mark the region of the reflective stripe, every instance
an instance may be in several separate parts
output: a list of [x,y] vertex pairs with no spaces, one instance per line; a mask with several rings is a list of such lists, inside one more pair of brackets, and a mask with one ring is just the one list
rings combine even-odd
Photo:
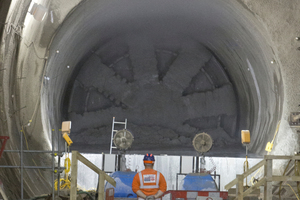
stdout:
[[154,185],[151,185],[147,186],[142,186],[139,188],[144,189],[151,189],[160,188],[158,186]]
[[139,173],[140,184],[140,188],[142,188],[144,186],[142,178],[142,175],[140,171]]
[[160,174],[161,173],[157,172],[157,181],[156,184],[158,188],[159,186]]
[[139,172],[140,186],[141,189],[150,189],[159,188],[159,184],[160,174],[161,173],[157,172],[156,185],[144,185],[142,174],[143,173]]
[[[138,197],[138,200],[146,200],[144,198]],[[161,198],[157,198],[154,200],[161,200]]]

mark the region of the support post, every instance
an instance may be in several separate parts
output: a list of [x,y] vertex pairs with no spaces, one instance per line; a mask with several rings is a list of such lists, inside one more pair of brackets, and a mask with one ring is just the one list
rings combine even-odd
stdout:
[[51,134],[52,148],[52,184],[51,182],[52,190],[52,200],[55,200],[55,189],[54,185],[55,179],[55,161],[54,156],[55,158],[54,151],[54,135],[52,130]]
[[[199,156],[196,156],[196,171],[194,172],[199,173],[200,172],[199,167]],[[200,169],[202,166],[203,165],[200,165]],[[201,162],[201,164],[202,164],[202,163]]]
[[84,157],[78,152],[76,151],[72,151],[72,155],[71,174],[71,183],[70,200],[76,200],[77,189],[77,185],[78,161],[80,161],[99,175],[98,194],[98,200],[104,200],[104,184],[105,180],[111,184],[112,186],[116,187],[116,183],[114,179],[106,174],[105,172],[101,170],[96,166]]
[[72,151],[72,155],[71,172],[72,170],[71,175],[71,183],[70,196],[70,200],[76,200],[77,192],[77,178],[78,168],[77,151]]
[[98,200],[104,200],[104,185],[105,181],[104,176],[101,172],[99,175],[98,193]]
[[243,179],[244,179],[243,175],[236,175],[238,181],[236,187],[236,199],[239,200],[243,200]]
[[[57,195],[59,198],[60,188],[60,167],[61,153],[56,154],[58,155],[58,165],[57,180],[58,180],[57,183]],[[59,153],[60,151],[60,145],[59,140],[60,142],[60,137],[62,135],[60,135],[58,130],[58,134],[57,141],[58,142],[57,145],[58,143],[57,150]]]
[[272,159],[268,159],[264,158],[266,159],[266,164],[264,166],[264,175],[266,178],[266,182],[264,188],[264,200],[272,200]]
[[20,154],[20,159],[21,175],[21,181],[20,179],[21,183],[21,199],[23,200],[23,176],[24,170],[23,165],[24,167],[23,162],[23,131],[20,131],[21,145],[20,149],[21,153],[20,152],[21,156]]

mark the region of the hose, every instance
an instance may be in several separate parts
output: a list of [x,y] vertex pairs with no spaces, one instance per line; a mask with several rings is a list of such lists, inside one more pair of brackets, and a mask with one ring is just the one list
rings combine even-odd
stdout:
[[[67,177],[66,179],[62,178],[60,180],[61,185],[60,183],[60,189],[64,189],[66,188],[70,189],[71,183],[71,182]],[[55,190],[57,191],[58,187],[58,180],[56,179],[54,183]]]
[[299,197],[298,196],[290,185],[287,183],[287,185],[291,188],[295,195],[298,200],[299,200]]
[[67,157],[64,162],[65,172],[65,174],[68,174],[69,173],[71,164],[70,159],[71,158]]

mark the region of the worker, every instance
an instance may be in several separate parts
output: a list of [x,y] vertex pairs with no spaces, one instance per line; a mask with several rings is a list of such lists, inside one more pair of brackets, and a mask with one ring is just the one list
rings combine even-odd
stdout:
[[138,200],[144,200],[142,199],[150,200],[154,200],[154,199],[158,200],[162,198],[160,198],[166,190],[167,189],[167,185],[164,176],[159,172],[153,169],[154,164],[155,160],[154,156],[151,154],[146,154],[144,157],[143,161],[144,163],[145,169],[138,173],[134,176],[132,184],[132,188],[133,192],[137,194],[138,198]]

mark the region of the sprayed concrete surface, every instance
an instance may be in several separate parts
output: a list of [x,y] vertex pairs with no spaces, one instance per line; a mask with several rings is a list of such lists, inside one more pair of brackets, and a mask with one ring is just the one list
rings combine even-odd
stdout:
[[152,2],[148,1],[127,1],[125,9],[119,1],[88,1],[79,6],[64,22],[52,42],[45,75],[51,79],[46,81],[43,88],[42,99],[45,104],[44,114],[45,120],[50,122],[50,126],[58,126],[62,120],[72,120],[73,148],[85,152],[109,151],[111,125],[113,116],[119,121],[129,120],[128,127],[136,138],[130,152],[145,152],[149,149],[158,153],[179,154],[195,154],[191,142],[196,133],[206,132],[212,136],[215,145],[210,154],[222,156],[239,156],[245,154],[240,141],[240,129],[251,129],[253,144],[251,148],[257,154],[265,148],[260,145],[266,139],[265,134],[272,132],[281,114],[282,82],[279,66],[269,64],[274,55],[262,28],[251,13],[244,13],[241,4],[216,1],[191,1],[183,6],[181,1]]
[[[94,1],[36,1],[49,9],[44,22],[38,22],[27,12],[30,1],[13,0],[5,21],[1,42],[1,135],[11,136],[7,149],[20,149],[20,130],[24,132],[29,149],[50,149],[52,135],[57,143],[60,134],[58,130],[63,120],[72,120],[72,149],[82,152],[109,152],[109,147],[112,117],[116,117],[117,122],[128,118],[128,127],[136,138],[129,153],[141,153],[151,151],[157,153],[196,155],[191,143],[194,135],[200,132],[206,132],[212,136],[215,144],[208,155],[221,156],[243,156],[245,151],[240,142],[240,130],[249,129],[251,133],[250,151],[252,156],[262,156],[267,142],[273,140],[277,122],[281,119],[281,125],[275,140],[273,154],[291,154],[298,149],[298,134],[287,124],[290,112],[298,111],[299,99],[299,53],[297,49],[300,45],[295,39],[300,33],[296,28],[300,22],[299,2],[295,0],[284,1],[276,0],[245,0],[235,1],[207,0],[201,1],[193,0],[188,3],[176,0],[150,1],[127,0],[122,2],[113,0]],[[44,181],[42,177],[50,177],[49,172],[27,171],[25,177],[37,177],[36,181],[44,184],[33,184],[31,179],[25,178],[25,194],[29,196],[48,192],[50,181]],[[10,179],[18,171],[8,170],[1,172],[1,178],[5,188],[12,186],[7,192],[12,198],[20,194],[18,178]],[[0,164],[17,164],[19,160],[18,156],[5,155]],[[39,156],[33,159],[37,164],[51,165],[49,156]],[[24,163],[33,166],[32,155],[26,155]],[[282,172],[282,167],[278,167],[277,173]]]

